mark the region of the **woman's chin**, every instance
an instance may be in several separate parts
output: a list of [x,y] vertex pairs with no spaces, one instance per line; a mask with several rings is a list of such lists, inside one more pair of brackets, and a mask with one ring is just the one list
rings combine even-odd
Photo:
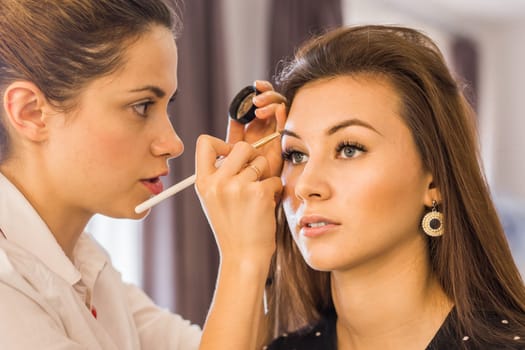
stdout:
[[336,267],[336,265],[332,258],[328,257],[325,257],[317,255],[312,255],[308,256],[305,256],[304,258],[307,265],[314,270],[318,271],[325,272],[333,271]]

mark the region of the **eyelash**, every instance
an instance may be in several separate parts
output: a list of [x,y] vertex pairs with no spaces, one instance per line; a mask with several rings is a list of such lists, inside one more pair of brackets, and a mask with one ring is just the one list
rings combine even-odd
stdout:
[[[147,101],[145,101],[132,105],[132,107],[135,113],[142,117],[147,117],[148,108],[155,103],[155,101],[149,100]],[[169,106],[173,101],[174,103],[175,98],[173,97],[169,99],[168,104]],[[145,111],[141,112],[136,108],[140,108],[138,107],[144,107],[144,110]]]
[[[346,148],[350,148],[354,151],[365,152],[367,151],[365,147],[361,144],[356,142],[345,141],[338,144],[335,150],[337,155]],[[290,147],[285,149],[282,153],[282,159],[286,162],[290,162],[295,165],[299,164],[301,163],[295,163],[294,156],[299,155],[307,156],[302,152],[296,150]],[[353,158],[353,156],[349,156],[349,157],[343,159]]]
[[366,148],[361,144],[356,142],[343,141],[345,142],[342,142],[337,146],[336,151],[338,154],[344,149],[348,147],[353,149],[355,151],[366,152]]

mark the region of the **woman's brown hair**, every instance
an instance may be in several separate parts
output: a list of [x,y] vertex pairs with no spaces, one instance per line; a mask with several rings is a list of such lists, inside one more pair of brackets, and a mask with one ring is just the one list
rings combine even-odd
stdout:
[[[513,259],[481,169],[475,129],[474,114],[458,84],[449,71],[440,51],[430,38],[413,29],[388,26],[358,26],[337,29],[309,41],[299,49],[293,60],[285,65],[278,79],[278,85],[290,107],[299,88],[312,81],[343,75],[372,75],[386,80],[394,86],[402,101],[400,114],[410,129],[424,166],[432,173],[435,186],[440,190],[442,201],[440,208],[444,215],[445,231],[441,238],[427,238],[431,267],[442,287],[454,303],[458,319],[458,334],[468,334],[473,341],[487,344],[503,344],[514,339],[509,334],[525,336],[525,287]],[[333,310],[330,292],[330,276],[328,272],[317,272],[307,266],[293,241],[281,207],[278,213],[277,249],[270,275],[272,283],[269,289],[269,338],[313,323]],[[492,326],[481,316],[487,313],[495,313],[508,319],[509,326],[505,331]]]
[[[74,108],[75,98],[86,85],[98,78],[114,72],[122,66],[125,49],[154,25],[163,26],[176,33],[181,22],[169,4],[163,0],[69,0],[65,1],[21,0],[1,0],[0,5],[0,91],[2,96],[7,86],[17,80],[31,81],[41,90],[50,103],[63,110]],[[0,161],[5,160],[9,154],[9,135],[0,117]]]

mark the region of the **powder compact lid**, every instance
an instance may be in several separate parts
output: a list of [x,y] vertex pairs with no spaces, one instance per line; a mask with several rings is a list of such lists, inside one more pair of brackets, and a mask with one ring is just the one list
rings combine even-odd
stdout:
[[229,110],[229,117],[233,119],[242,124],[247,124],[255,118],[255,111],[257,107],[252,102],[253,97],[260,92],[253,86],[246,86],[234,97],[230,105]]

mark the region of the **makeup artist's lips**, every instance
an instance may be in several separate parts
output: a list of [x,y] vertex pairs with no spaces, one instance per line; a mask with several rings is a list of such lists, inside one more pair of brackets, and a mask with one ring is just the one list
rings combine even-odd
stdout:
[[304,216],[300,219],[299,226],[300,230],[300,234],[306,237],[312,238],[320,236],[328,233],[333,230],[337,228],[340,224],[324,217],[315,215],[310,215],[308,216]]
[[141,182],[153,195],[157,195],[163,191],[163,185],[159,177],[155,178],[146,180],[141,180]]
[[160,176],[164,176],[168,174],[166,171],[158,176],[150,178],[140,180],[140,181],[153,195],[157,195],[163,191],[163,184],[160,179]]

